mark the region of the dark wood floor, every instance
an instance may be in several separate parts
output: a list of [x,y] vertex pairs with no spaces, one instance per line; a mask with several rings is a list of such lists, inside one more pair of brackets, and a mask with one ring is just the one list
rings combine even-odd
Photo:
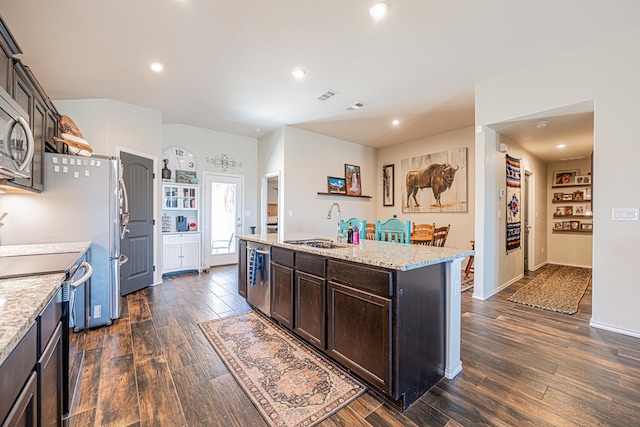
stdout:
[[[589,327],[591,312],[590,288],[581,302],[579,312],[571,316],[524,306],[506,301],[510,295],[534,277],[534,272],[486,302],[472,300],[470,291],[462,294],[462,350],[463,372],[452,380],[442,380],[401,415],[369,392],[324,422],[322,426],[568,426],[625,426],[640,425],[640,340]],[[237,294],[236,266],[212,268],[211,273],[189,274],[166,278],[162,285],[140,291],[123,299],[123,315],[111,326],[89,331],[86,337],[86,352],[80,390],[72,411],[71,426],[265,426],[264,421],[241,390],[197,326],[198,322],[245,311],[250,309]]]

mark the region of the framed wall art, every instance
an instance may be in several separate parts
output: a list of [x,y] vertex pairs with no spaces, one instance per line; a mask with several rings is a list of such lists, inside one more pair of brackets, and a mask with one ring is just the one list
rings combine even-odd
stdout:
[[346,193],[347,195],[358,196],[362,195],[360,166],[345,164],[345,171]]
[[328,193],[335,194],[346,194],[346,183],[344,178],[327,176],[328,188]]
[[394,206],[394,186],[395,182],[394,169],[394,164],[383,166],[383,206]]
[[553,181],[552,186],[555,187],[565,186],[576,185],[576,178],[579,174],[579,170],[566,170],[562,171],[553,171]]
[[443,212],[468,212],[467,148],[463,147],[442,152],[434,153],[402,160],[400,166],[401,188],[402,213]]

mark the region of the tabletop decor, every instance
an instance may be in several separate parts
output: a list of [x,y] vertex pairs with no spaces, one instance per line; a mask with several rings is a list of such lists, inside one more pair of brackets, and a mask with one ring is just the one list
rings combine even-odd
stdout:
[[362,394],[367,388],[362,384],[324,357],[311,350],[284,330],[260,314],[252,311],[242,314],[200,323],[200,327],[233,376],[270,426],[311,426],[315,425],[345,406]]

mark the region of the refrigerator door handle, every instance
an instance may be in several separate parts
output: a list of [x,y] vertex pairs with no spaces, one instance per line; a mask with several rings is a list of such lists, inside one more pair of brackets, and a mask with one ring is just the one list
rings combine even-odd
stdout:
[[122,193],[123,201],[122,212],[120,215],[121,239],[124,239],[129,221],[128,197],[127,192],[126,186],[123,179],[120,179],[120,186]]

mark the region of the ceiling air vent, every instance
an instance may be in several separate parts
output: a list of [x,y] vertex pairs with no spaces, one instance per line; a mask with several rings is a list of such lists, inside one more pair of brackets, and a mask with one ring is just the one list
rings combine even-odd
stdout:
[[347,107],[345,107],[345,109],[350,111],[354,111],[363,107],[364,107],[364,104],[360,102],[358,102],[356,103],[351,105]]
[[338,92],[331,90],[327,90],[327,91],[318,96],[317,95],[317,99],[321,101],[325,101],[334,96],[338,94]]

